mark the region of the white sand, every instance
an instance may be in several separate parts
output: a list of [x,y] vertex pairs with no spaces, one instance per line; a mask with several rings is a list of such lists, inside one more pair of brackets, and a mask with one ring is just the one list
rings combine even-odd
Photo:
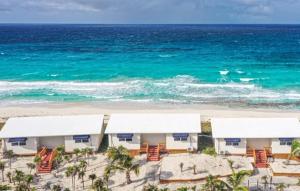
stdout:
[[[246,157],[233,156],[229,157],[223,157],[219,156],[215,157],[203,154],[174,154],[163,157],[162,162],[161,168],[160,179],[165,180],[186,180],[195,179],[193,180],[201,179],[205,179],[208,175],[219,176],[226,176],[231,174],[232,172],[228,163],[228,159],[234,161],[233,167],[236,171],[247,170],[253,170],[252,165]],[[195,175],[192,166],[196,164],[196,173]],[[183,163],[183,168],[182,173],[180,167],[180,163]]]
[[275,159],[275,161],[271,163],[270,162],[270,167],[274,173],[300,173],[300,162],[294,161],[295,160],[290,160],[289,164],[286,164],[287,160],[281,159]]
[[296,117],[300,118],[300,111],[283,110],[275,109],[256,109],[252,108],[246,109],[231,108],[212,105],[204,105],[182,104],[168,104],[160,105],[162,104],[128,103],[95,103],[90,102],[86,103],[78,103],[46,104],[24,105],[8,106],[0,105],[0,118],[5,119],[9,117],[22,116],[51,115],[85,114],[90,114],[101,113],[108,114],[120,112],[196,112],[201,114],[204,120],[208,119],[212,117]]

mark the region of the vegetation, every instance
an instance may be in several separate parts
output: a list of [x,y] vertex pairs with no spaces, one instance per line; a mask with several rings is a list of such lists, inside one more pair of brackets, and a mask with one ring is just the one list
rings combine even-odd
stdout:
[[93,185],[94,181],[97,177],[96,174],[91,174],[90,173],[89,178],[92,182],[92,186]]
[[291,150],[289,155],[288,160],[287,162],[289,163],[291,159],[291,158],[296,157],[300,157],[300,141],[294,140],[293,141],[291,146]]
[[26,167],[30,169],[30,175],[33,169],[34,170],[36,167],[37,166],[33,163],[27,163],[26,165],[28,166]]
[[66,177],[71,177],[71,179],[72,189],[75,190],[76,182],[75,183],[76,179],[75,178],[78,173],[79,169],[78,166],[75,165],[67,167],[67,169],[65,173]]
[[179,165],[181,172],[183,172],[184,163],[181,162]]
[[133,171],[137,176],[139,173],[139,164],[133,162],[133,157],[132,157],[129,155],[128,150],[121,146],[117,147],[119,148],[109,148],[107,154],[107,155],[110,160],[110,164],[109,164],[107,169],[109,172],[114,171],[116,171],[125,172],[126,178],[126,183],[129,184],[133,181],[131,181],[131,177],[130,173]]
[[14,156],[14,154],[12,150],[8,150],[4,152],[4,156],[9,159],[9,166],[11,170],[11,168],[12,160]]
[[206,178],[206,182],[203,186],[201,190],[204,191],[221,191],[226,190],[227,186],[227,184],[223,181],[211,175],[210,175]]
[[4,177],[5,163],[1,161],[0,162],[0,169],[2,177],[2,182],[4,182]]
[[236,172],[235,171],[233,167],[233,161],[229,160],[228,161],[229,165],[232,171],[232,175],[230,175],[227,179],[227,186],[230,190],[237,191],[241,191],[248,190],[247,187],[241,185],[244,180],[246,177],[251,175],[252,173],[252,172],[244,170]]
[[217,156],[217,154],[214,147],[207,147],[201,152],[203,153],[211,156],[215,156],[213,157]]
[[287,187],[284,183],[280,183],[276,185],[276,190],[279,191],[284,191],[285,187],[286,189]]
[[7,191],[11,190],[11,187],[8,185],[0,184],[0,191]]

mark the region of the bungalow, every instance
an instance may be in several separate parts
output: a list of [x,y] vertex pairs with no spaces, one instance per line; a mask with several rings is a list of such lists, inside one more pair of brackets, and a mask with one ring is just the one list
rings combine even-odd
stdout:
[[85,115],[63,116],[53,116],[31,117],[23,117],[9,118],[0,132],[0,136],[3,140],[2,151],[11,150],[18,155],[34,155],[42,148],[46,148],[49,150],[56,148],[57,146],[64,145],[66,152],[71,152],[76,148],[84,148],[88,147],[94,149],[92,150],[97,151],[102,139],[104,129],[103,128],[103,114],[97,115]]
[[146,113],[142,114],[134,113],[129,113],[127,114],[112,114],[109,121],[105,132],[109,137],[109,146],[123,146],[131,151],[131,153],[137,154],[143,152],[150,153],[163,151],[170,152],[184,152],[197,150],[198,142],[198,133],[201,133],[201,123],[199,114],[177,113],[169,114],[171,113]]
[[253,155],[262,152],[266,155],[271,155],[275,157],[286,157],[290,152],[292,141],[300,138],[300,126],[299,122],[297,118],[214,118],[211,120],[212,130],[212,135],[214,139],[215,150],[219,154],[248,155]]

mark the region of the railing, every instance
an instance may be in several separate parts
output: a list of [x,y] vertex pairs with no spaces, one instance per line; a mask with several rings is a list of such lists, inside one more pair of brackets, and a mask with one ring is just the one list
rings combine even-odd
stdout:
[[157,152],[158,160],[160,160],[160,143],[159,143],[157,148]]
[[266,151],[266,156],[268,157],[272,157],[272,147],[264,147],[265,153]]
[[256,153],[254,148],[253,151],[254,164],[256,164]]
[[52,169],[52,164],[57,154],[57,150],[55,148],[51,153],[49,160],[49,164]]
[[249,147],[247,147],[246,150],[246,154],[249,158],[250,157],[253,155],[253,149]]
[[149,147],[148,143],[144,143],[141,145],[140,152],[141,153],[148,153],[148,149]]
[[158,145],[160,152],[164,152],[163,153],[167,152],[166,148],[166,144],[164,143],[159,143]]
[[46,154],[47,150],[47,148],[46,147],[42,147],[41,151],[37,153],[37,156],[41,157]]

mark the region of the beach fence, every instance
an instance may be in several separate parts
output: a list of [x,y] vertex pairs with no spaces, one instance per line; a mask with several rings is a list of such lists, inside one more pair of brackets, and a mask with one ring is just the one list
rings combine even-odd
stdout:
[[[265,181],[260,180],[262,179],[253,180],[255,179],[249,180],[247,182],[247,186],[250,191],[277,191],[277,187],[279,183],[274,183],[272,177],[270,177]],[[285,185],[284,191],[296,191],[292,188],[289,188],[289,185]]]

